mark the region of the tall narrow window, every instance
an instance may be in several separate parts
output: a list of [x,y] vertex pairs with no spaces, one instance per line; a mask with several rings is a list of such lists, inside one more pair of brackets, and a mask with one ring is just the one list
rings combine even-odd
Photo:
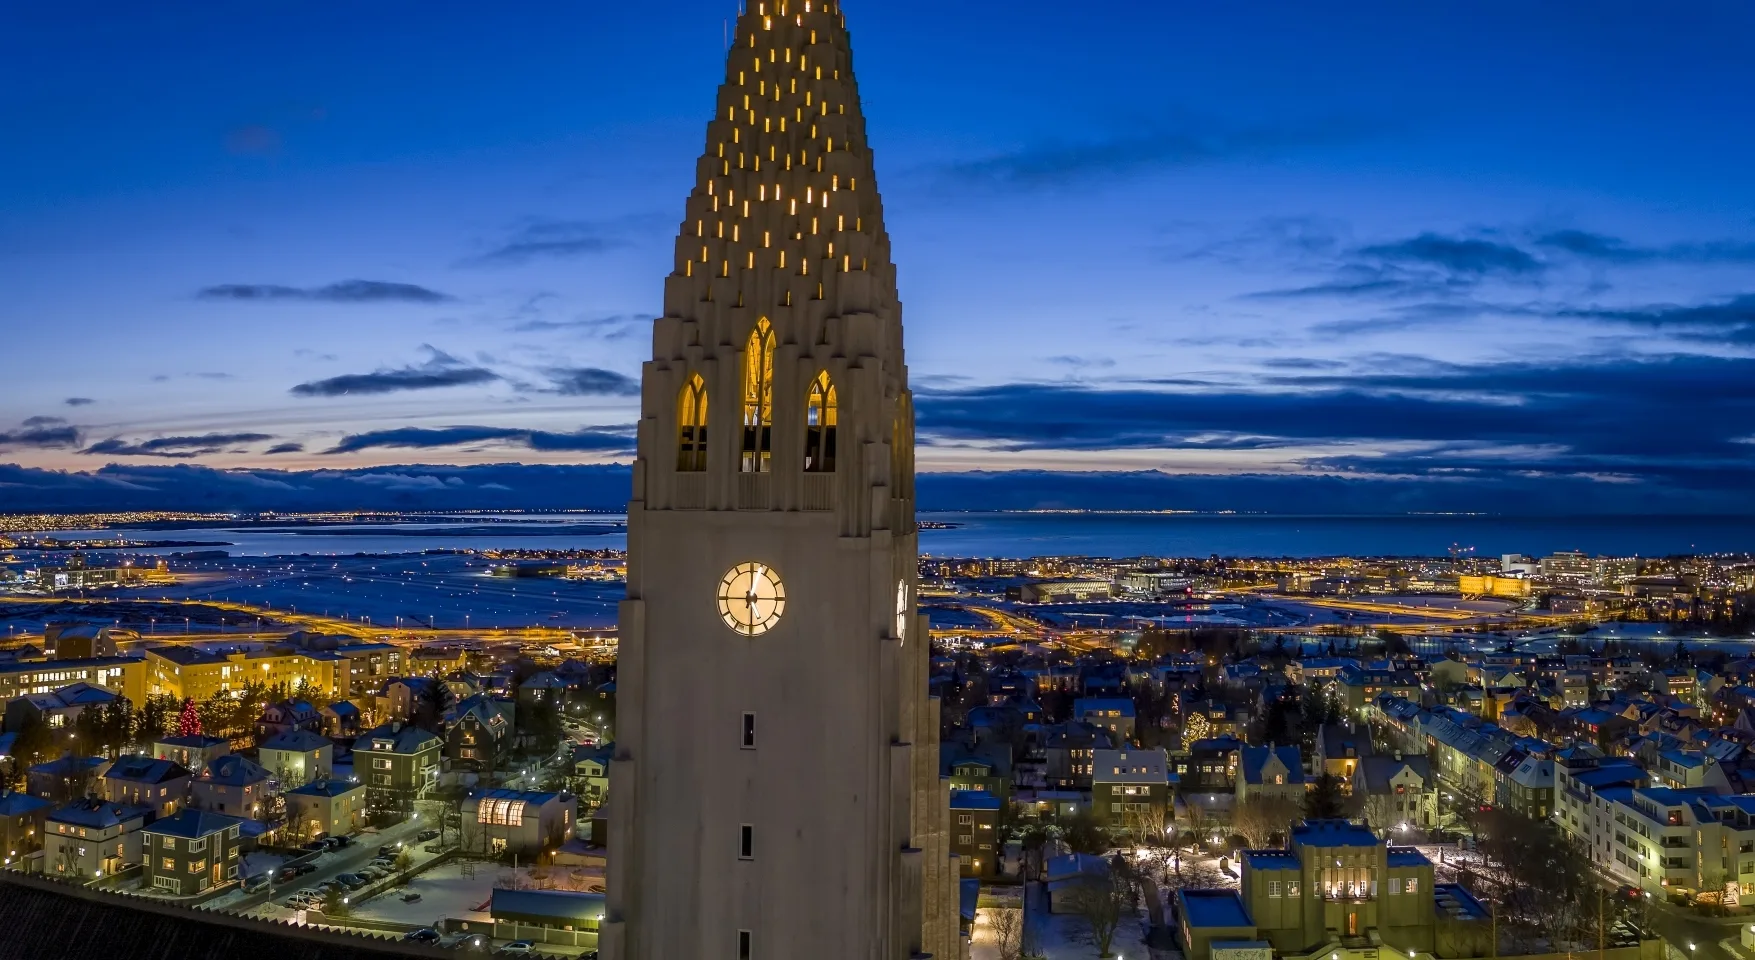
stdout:
[[752,712],[744,712],[742,716],[742,723],[741,746],[746,749],[752,749],[756,747],[755,734],[755,726],[756,714]]
[[766,318],[761,318],[750,336],[745,360],[743,429],[741,471],[748,473],[764,473],[770,471],[772,447],[773,399],[773,380],[776,338],[772,326]]
[[807,401],[806,443],[804,469],[808,472],[833,472],[836,468],[836,438],[838,414],[837,390],[827,372],[823,370],[812,383]]
[[752,932],[748,930],[739,930],[737,936],[737,960],[752,960]]
[[679,395],[678,412],[679,439],[677,469],[683,472],[698,472],[706,470],[707,455],[708,399],[704,381],[698,373],[691,376]]
[[739,858],[747,860],[754,858],[753,825],[743,824],[740,828],[739,851]]

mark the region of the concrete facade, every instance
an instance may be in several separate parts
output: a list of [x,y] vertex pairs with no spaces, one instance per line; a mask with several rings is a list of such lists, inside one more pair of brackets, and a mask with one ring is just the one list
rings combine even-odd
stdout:
[[914,417],[903,350],[901,308],[843,18],[836,0],[764,0],[739,15],[722,86],[685,214],[643,378],[642,413],[629,514],[628,599],[622,604],[606,908],[601,947],[606,960],[672,960],[677,957],[951,959],[961,954],[956,860],[949,847],[949,791],[939,778],[937,701],[927,698],[929,653],[915,599]]

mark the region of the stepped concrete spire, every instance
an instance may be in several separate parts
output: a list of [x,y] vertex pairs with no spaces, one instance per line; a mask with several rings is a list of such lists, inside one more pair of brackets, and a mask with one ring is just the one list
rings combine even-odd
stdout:
[[628,598],[621,607],[616,746],[611,773],[608,890],[600,946],[609,960],[776,960],[960,958],[956,856],[950,852],[948,790],[938,773],[939,703],[928,696],[928,631],[917,609],[913,423],[896,278],[840,4],[818,0],[751,0],[740,17],[654,329],[652,359],[643,370],[642,414],[629,515]]

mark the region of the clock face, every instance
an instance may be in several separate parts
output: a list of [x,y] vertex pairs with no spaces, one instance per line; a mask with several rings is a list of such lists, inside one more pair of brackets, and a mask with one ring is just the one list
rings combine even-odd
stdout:
[[786,599],[783,583],[771,568],[759,563],[744,563],[733,568],[724,577],[719,587],[718,604],[723,620],[730,629],[743,636],[752,637],[765,633],[777,623],[784,611]]
[[906,638],[908,617],[908,595],[906,581],[898,581],[896,596],[896,615],[895,630],[898,641],[905,642]]

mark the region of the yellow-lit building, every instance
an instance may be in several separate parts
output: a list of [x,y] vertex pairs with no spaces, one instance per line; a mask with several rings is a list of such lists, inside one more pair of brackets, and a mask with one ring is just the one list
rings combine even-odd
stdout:
[[1460,576],[1459,581],[1459,592],[1465,596],[1490,597],[1512,599],[1527,599],[1531,594],[1531,581],[1519,578],[1488,576]]
[[48,660],[0,663],[0,704],[25,695],[47,693],[74,683],[84,682],[121,694],[137,706],[145,702],[147,666],[143,659],[122,657],[95,657],[86,659]]
[[283,686],[291,691],[304,681],[327,696],[335,696],[337,658],[310,655],[303,651],[276,649],[246,651],[218,654],[186,647],[157,647],[146,650],[146,687],[148,693],[204,701],[218,696],[235,694],[255,682],[272,688]]

